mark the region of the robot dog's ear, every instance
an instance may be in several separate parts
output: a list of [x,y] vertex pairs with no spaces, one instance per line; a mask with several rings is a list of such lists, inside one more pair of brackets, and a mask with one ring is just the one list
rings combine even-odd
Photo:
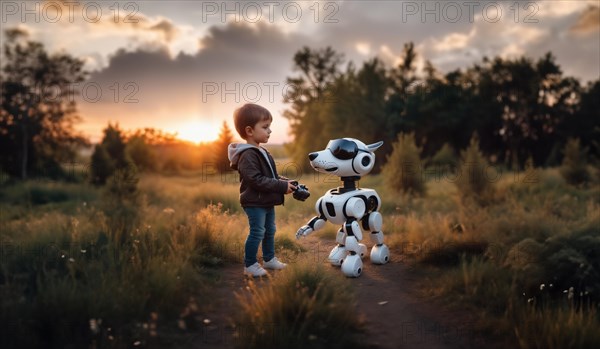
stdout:
[[372,152],[376,151],[379,147],[383,145],[383,141],[380,141],[375,143],[367,145],[367,148]]

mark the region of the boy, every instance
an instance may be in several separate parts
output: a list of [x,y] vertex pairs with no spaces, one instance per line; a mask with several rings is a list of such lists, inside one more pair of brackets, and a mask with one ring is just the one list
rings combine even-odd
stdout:
[[[236,130],[247,143],[231,143],[228,148],[228,157],[231,163],[231,168],[238,171],[240,175],[240,203],[248,217],[249,225],[249,234],[245,243],[244,274],[256,277],[267,275],[266,269],[284,269],[287,265],[279,261],[274,255],[275,213],[274,206],[284,204],[284,194],[288,194],[297,188],[287,178],[281,177],[277,174],[275,163],[270,153],[260,146],[260,143],[267,143],[271,133],[270,126],[272,119],[270,112],[265,108],[255,104],[246,104],[234,111],[234,122]],[[257,261],[256,254],[261,243],[264,263],[262,267]]]

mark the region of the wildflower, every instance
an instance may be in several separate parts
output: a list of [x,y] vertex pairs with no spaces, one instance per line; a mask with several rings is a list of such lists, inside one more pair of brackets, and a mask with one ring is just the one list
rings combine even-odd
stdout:
[[74,258],[69,258],[69,262],[72,263],[76,262],[75,261]]
[[572,299],[574,294],[574,288],[572,287],[570,287],[568,291],[568,299]]
[[90,331],[94,334],[97,334],[99,331],[98,325],[98,321],[95,319],[90,319],[89,322]]
[[540,290],[543,290],[545,288],[545,284],[541,284],[540,286]]
[[140,346],[141,345],[141,341],[135,341],[133,344],[133,346]]

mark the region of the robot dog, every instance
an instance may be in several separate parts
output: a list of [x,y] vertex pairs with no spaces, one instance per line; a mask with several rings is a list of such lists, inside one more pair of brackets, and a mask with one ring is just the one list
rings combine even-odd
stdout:
[[344,186],[331,189],[323,196],[317,200],[315,208],[318,215],[314,217],[297,231],[296,238],[298,239],[324,227],[327,220],[333,223],[342,225],[337,234],[336,239],[337,245],[331,251],[328,257],[329,262],[333,265],[340,266],[343,273],[348,277],[359,277],[362,271],[362,258],[367,254],[367,247],[360,242],[364,236],[361,228],[370,231],[371,240],[376,244],[371,248],[370,259],[374,264],[386,264],[389,260],[389,249],[383,242],[382,217],[379,212],[381,201],[376,191],[372,189],[355,187],[357,181],[372,170],[375,160],[374,152],[382,145],[382,141],[368,145],[356,139],[350,138],[330,140],[325,150],[311,153],[308,156],[312,167],[319,172],[340,176]]

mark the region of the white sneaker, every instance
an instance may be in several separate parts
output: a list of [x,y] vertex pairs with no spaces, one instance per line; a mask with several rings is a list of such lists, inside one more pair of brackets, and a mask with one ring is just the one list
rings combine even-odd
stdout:
[[258,277],[265,276],[267,273],[265,269],[263,269],[258,262],[257,262],[252,265],[248,267],[244,267],[244,273],[245,275],[249,275],[253,277]]
[[267,262],[264,262],[263,264],[264,268],[278,270],[284,269],[284,268],[288,265],[277,260],[277,257],[273,257],[272,259]]

